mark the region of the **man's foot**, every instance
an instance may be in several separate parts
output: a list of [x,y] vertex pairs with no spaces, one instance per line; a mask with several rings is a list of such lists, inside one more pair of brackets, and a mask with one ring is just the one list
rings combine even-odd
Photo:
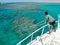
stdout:
[[48,33],[49,34],[51,34],[50,30]]
[[54,29],[54,32],[56,32],[56,29]]

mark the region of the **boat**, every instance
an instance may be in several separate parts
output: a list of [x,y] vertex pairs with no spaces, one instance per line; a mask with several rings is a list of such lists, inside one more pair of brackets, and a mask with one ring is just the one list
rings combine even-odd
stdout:
[[[58,14],[58,21],[55,22],[58,24],[58,25],[56,29],[56,32],[52,31],[51,30],[51,34],[48,34],[48,32],[43,34],[43,33],[45,29],[45,28],[48,24],[45,25],[41,27],[32,33],[21,41],[16,44],[17,45],[24,45],[22,43],[26,40],[29,41],[27,40],[30,36],[31,37],[30,42],[29,42],[26,44],[25,45],[60,45],[60,14]],[[41,35],[36,37],[37,38],[33,39],[35,33],[39,31],[40,30],[42,29]]]

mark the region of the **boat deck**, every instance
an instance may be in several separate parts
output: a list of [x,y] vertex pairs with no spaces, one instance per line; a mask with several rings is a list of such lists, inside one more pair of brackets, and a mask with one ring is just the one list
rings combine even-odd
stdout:
[[60,45],[60,28],[57,28],[56,32],[51,31],[53,32],[50,34],[47,33],[41,36],[39,36],[35,39],[26,45]]

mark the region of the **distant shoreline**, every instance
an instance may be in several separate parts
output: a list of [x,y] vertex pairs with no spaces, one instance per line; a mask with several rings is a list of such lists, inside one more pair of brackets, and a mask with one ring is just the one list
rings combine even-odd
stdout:
[[44,2],[15,2],[13,3],[3,3],[1,4],[0,2],[0,8],[18,8],[16,9],[25,8],[31,8],[29,7],[33,8],[37,6],[44,5],[60,5],[60,3],[50,3],[46,2],[48,3]]

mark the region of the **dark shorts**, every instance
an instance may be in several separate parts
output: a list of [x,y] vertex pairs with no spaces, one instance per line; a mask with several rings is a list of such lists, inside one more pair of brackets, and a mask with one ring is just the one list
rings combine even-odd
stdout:
[[55,21],[51,22],[50,21],[50,25],[54,25],[55,23]]

